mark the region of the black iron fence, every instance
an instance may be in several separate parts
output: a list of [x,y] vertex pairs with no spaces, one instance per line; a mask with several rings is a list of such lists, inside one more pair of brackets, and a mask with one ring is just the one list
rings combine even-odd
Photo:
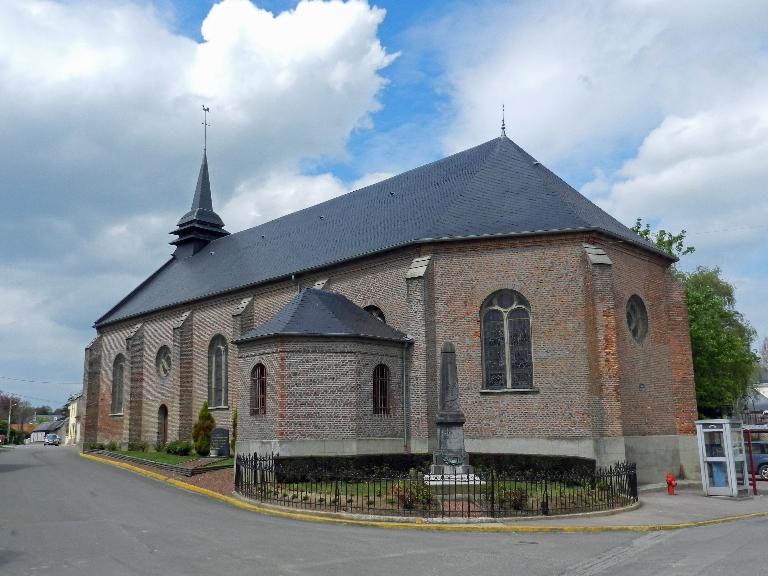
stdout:
[[412,470],[408,473],[385,478],[366,476],[338,478],[317,470],[297,471],[295,467],[283,469],[280,459],[269,455],[237,455],[235,474],[235,490],[242,495],[258,501],[295,508],[374,515],[434,517],[498,517],[552,515],[607,510],[623,507],[636,502],[638,497],[636,469],[633,463],[621,463],[589,473],[552,473],[523,476],[508,475],[491,470],[483,470],[474,475],[456,476],[433,476]]

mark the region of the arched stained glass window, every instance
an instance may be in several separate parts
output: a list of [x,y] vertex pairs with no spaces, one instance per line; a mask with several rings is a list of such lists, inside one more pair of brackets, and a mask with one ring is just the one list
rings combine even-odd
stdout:
[[516,389],[529,389],[533,387],[532,345],[531,334],[530,306],[523,296],[512,290],[500,290],[487,298],[481,309],[482,341],[484,377],[484,388],[491,390]]
[[123,403],[125,382],[126,362],[125,357],[121,354],[116,357],[116,358],[113,364],[112,383],[111,414],[121,414],[123,411]]
[[214,407],[221,407],[227,405],[227,342],[223,336],[217,335],[212,340],[209,347],[208,364],[208,398],[209,406]]
[[373,414],[378,415],[388,415],[390,412],[389,397],[389,368],[383,364],[378,364],[373,371]]
[[266,414],[266,368],[262,363],[258,363],[251,371],[251,382],[250,415],[261,415]]
[[367,312],[382,322],[386,322],[384,314],[381,309],[374,305],[369,305],[364,308]]

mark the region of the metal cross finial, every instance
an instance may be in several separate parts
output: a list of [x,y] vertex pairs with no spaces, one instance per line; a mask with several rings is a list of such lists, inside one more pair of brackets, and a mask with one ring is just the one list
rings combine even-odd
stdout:
[[207,123],[207,115],[210,111],[210,107],[206,107],[205,105],[201,105],[204,112],[204,122],[202,123],[204,126],[204,151],[207,151],[207,127],[211,125]]
[[505,129],[505,108],[503,103],[502,106],[502,117],[501,130],[501,134],[502,136],[506,136]]

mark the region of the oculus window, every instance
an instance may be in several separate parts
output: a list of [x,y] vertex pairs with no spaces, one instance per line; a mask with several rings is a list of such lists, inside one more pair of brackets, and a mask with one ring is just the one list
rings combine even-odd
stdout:
[[626,319],[628,329],[634,340],[639,343],[643,342],[648,332],[648,319],[647,310],[643,301],[638,295],[633,295],[627,300],[626,311]]
[[530,306],[527,300],[516,291],[505,289],[491,294],[485,301],[481,309],[481,325],[484,379],[484,389],[491,390],[533,389],[533,374]]
[[172,363],[171,356],[171,349],[167,346],[162,346],[159,350],[156,357],[156,371],[158,376],[162,379],[167,379],[170,375]]

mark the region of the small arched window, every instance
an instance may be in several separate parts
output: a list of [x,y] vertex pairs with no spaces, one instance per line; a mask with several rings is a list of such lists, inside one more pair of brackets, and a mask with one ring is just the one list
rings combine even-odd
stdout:
[[227,405],[227,389],[228,385],[227,372],[227,342],[223,336],[217,335],[211,341],[209,346],[208,365],[208,398],[209,406],[214,407],[222,407]]
[[381,309],[374,305],[370,305],[363,308],[365,310],[377,319],[384,323],[386,322],[384,314]]
[[250,415],[261,415],[266,414],[266,368],[261,362],[252,368],[251,375]]
[[529,389],[533,387],[532,345],[531,336],[530,305],[522,295],[512,290],[500,290],[487,298],[481,309],[482,341],[484,376],[484,388],[491,390],[516,389]]
[[389,394],[389,368],[383,364],[378,364],[373,371],[373,414],[378,415],[387,415],[390,413]]
[[111,414],[121,414],[123,411],[123,403],[125,380],[126,364],[125,357],[121,354],[116,357],[116,358],[113,364],[112,383]]

